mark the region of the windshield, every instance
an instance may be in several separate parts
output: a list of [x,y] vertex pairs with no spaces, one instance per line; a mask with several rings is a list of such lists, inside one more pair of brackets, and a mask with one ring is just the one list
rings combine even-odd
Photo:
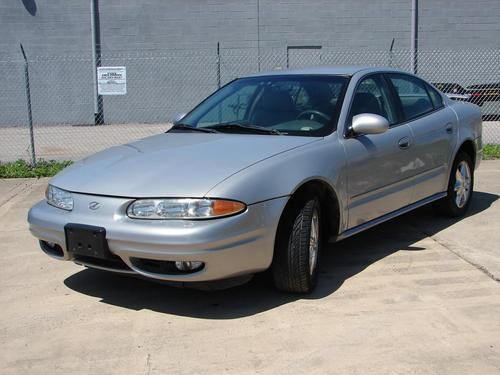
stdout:
[[266,76],[238,79],[223,87],[205,100],[180,121],[183,125],[200,128],[215,129],[221,132],[247,133],[254,128],[254,134],[270,134],[308,136],[326,136],[336,129],[337,121],[348,78],[344,76],[328,76],[290,75],[288,76]]

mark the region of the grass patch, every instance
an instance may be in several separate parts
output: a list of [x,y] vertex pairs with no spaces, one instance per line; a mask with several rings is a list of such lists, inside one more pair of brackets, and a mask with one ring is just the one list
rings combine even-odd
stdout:
[[73,162],[70,161],[58,161],[52,160],[48,161],[42,160],[37,161],[36,167],[32,167],[29,163],[23,160],[16,160],[18,161],[4,163],[0,162],[0,178],[19,178],[42,177],[49,177],[53,176]]
[[488,144],[483,146],[483,159],[487,160],[500,159],[500,145]]

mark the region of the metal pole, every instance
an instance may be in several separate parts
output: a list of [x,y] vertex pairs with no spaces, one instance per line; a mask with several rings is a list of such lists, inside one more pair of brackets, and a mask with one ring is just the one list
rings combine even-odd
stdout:
[[392,67],[393,65],[393,49],[395,41],[395,39],[393,38],[390,46],[389,55],[389,67]]
[[417,75],[418,69],[418,0],[412,0],[411,7],[411,68],[413,73]]
[[31,164],[34,168],[36,165],[36,159],[35,150],[34,135],[33,126],[32,109],[31,98],[29,76],[29,71],[28,62],[22,43],[20,46],[23,56],[25,62],[24,66],[25,78],[25,86],[27,102],[28,116],[28,120],[30,140],[30,144]]
[[[221,85],[221,63],[220,46],[220,42],[218,42],[217,45],[217,88],[220,89]],[[220,103],[219,102],[218,109],[218,123],[222,122],[222,108]]]
[[221,86],[221,68],[220,49],[220,42],[218,42],[217,45],[217,88],[220,88]]
[[95,125],[100,125],[104,124],[103,103],[102,96],[98,94],[97,69],[101,64],[101,52],[100,33],[99,10],[99,5],[98,0],[90,0],[91,23],[92,51],[93,77],[94,110],[94,121]]
[[261,69],[261,59],[260,40],[260,0],[257,0],[257,40],[258,66],[258,70],[260,73]]

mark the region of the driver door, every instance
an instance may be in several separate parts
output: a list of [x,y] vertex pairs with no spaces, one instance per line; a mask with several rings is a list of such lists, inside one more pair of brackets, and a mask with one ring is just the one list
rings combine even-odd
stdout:
[[412,191],[413,161],[413,151],[411,146],[413,142],[411,130],[407,124],[398,124],[399,114],[392,95],[385,79],[381,74],[372,74],[362,79],[358,84],[353,96],[347,125],[350,125],[353,116],[363,113],[372,113],[383,116],[389,120],[390,128],[383,134],[363,134],[345,135],[343,141],[347,159],[348,193],[348,227],[352,228],[406,206],[410,203]]

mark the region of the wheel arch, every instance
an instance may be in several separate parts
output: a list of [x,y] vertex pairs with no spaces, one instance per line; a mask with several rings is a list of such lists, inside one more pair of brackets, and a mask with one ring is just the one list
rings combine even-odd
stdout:
[[323,223],[327,229],[326,234],[328,235],[327,239],[331,236],[337,236],[339,232],[341,220],[341,205],[337,194],[334,188],[327,182],[319,178],[315,178],[303,182],[294,189],[288,202],[283,211],[282,216],[285,215],[292,208],[309,196],[317,196],[320,201],[320,206],[322,207]]
[[474,142],[470,139],[466,139],[466,140],[462,142],[460,146],[455,153],[453,161],[456,159],[457,155],[458,155],[462,152],[464,152],[470,156],[473,163],[473,167],[477,166],[476,165],[476,158],[477,154],[476,149]]

